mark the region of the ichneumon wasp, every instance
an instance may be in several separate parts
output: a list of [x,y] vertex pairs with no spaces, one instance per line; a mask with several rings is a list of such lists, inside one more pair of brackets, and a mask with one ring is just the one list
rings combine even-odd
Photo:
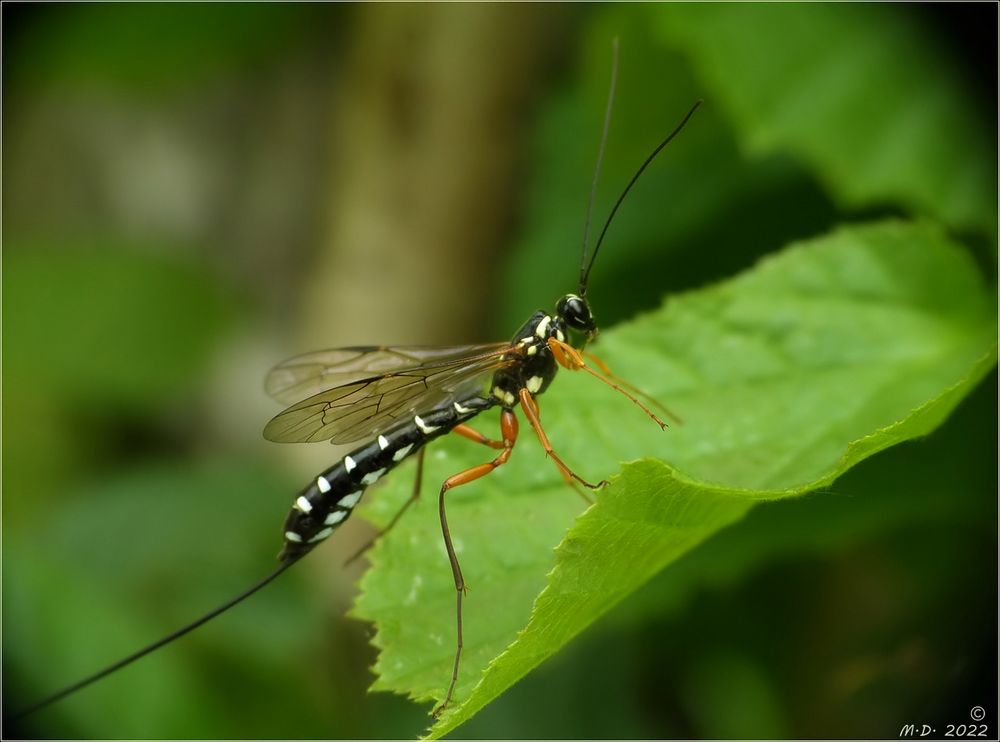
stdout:
[[[617,43],[602,134],[588,205],[578,290],[559,299],[553,312],[535,311],[507,343],[442,347],[355,347],[320,351],[294,357],[275,367],[265,380],[268,394],[288,407],[269,422],[263,433],[268,440],[285,443],[327,441],[337,444],[361,443],[335,464],[322,472],[298,493],[283,528],[283,543],[277,567],[259,582],[189,624],[101,670],[45,698],[16,716],[32,713],[86,687],[183,636],[258,592],[331,535],[351,514],[367,489],[406,458],[416,457],[417,469],[413,494],[382,531],[350,559],[355,559],[396,524],[419,494],[426,444],[451,432],[498,451],[493,460],[453,474],[441,484],[437,498],[441,530],[456,589],[456,641],[453,667],[446,695],[434,713],[438,714],[451,703],[461,664],[463,599],[466,587],[447,521],[446,492],[488,475],[509,461],[519,434],[515,410],[519,408],[565,481],[590,502],[585,490],[599,489],[605,482],[591,483],[576,473],[555,452],[540,421],[537,397],[549,387],[559,368],[587,373],[624,395],[663,429],[667,425],[638,398],[644,394],[613,374],[604,363],[584,349],[597,336],[597,326],[587,298],[588,279],[601,244],[616,213],[634,184],[665,146],[679,134],[701,103],[697,101],[672,131],[652,151],[625,186],[606,219],[592,251],[588,253],[589,223],[607,137],[617,74]],[[467,424],[472,418],[492,407],[500,407],[500,439],[492,439]]]

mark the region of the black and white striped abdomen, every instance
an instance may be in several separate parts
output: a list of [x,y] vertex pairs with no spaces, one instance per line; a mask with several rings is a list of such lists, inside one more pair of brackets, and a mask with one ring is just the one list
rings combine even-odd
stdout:
[[381,434],[374,440],[352,451],[336,464],[322,473],[299,493],[284,524],[284,547],[278,558],[284,560],[298,558],[325,539],[348,518],[366,490],[386,473],[429,441],[449,431],[495,404],[492,400],[481,397],[475,397],[421,414]]

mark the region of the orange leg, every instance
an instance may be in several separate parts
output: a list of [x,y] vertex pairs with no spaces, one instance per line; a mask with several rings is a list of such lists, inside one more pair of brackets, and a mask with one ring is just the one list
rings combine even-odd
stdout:
[[523,388],[518,392],[522,409],[536,433],[547,455],[552,458],[567,481],[575,481],[590,489],[598,489],[607,483],[603,480],[597,484],[592,484],[582,478],[570,469],[554,451],[541,425],[537,403],[527,389]]
[[[559,470],[566,484],[572,488],[588,505],[592,505],[594,501],[580,486],[575,475],[568,468],[564,468],[560,465]],[[528,397],[533,408],[535,416],[540,426],[540,408],[538,404],[537,399],[529,394]],[[554,457],[554,452],[546,454]]]
[[678,425],[683,425],[683,420],[677,415],[656,399],[647,393],[626,381],[612,372],[606,363],[600,358],[593,353],[583,352],[584,357],[594,363],[603,374],[610,379],[631,392],[637,396],[642,397],[657,407],[662,411]]
[[452,429],[452,432],[473,441],[490,447],[496,449],[504,449],[504,441],[498,441],[487,437],[483,434],[471,427],[465,424],[461,424]]
[[518,435],[518,424],[514,412],[505,409],[501,415],[501,426],[503,450],[493,461],[472,467],[450,477],[442,484],[439,495],[439,513],[443,536],[455,583],[457,599],[456,608],[456,633],[457,639],[452,678],[444,702],[432,712],[438,717],[451,701],[457,680],[463,645],[462,602],[466,587],[459,562],[453,545],[447,520],[445,505],[445,493],[452,488],[467,484],[491,473],[496,469],[506,463],[510,456]]
[[588,366],[580,352],[571,346],[551,336],[547,341],[553,355],[559,364],[570,370],[581,370],[585,371],[612,388],[621,393],[629,399],[641,409],[655,422],[663,429],[667,427],[665,423],[634,396],[620,386]]
[[[594,501],[579,485],[573,473],[563,466],[559,466],[559,470],[566,484],[572,488],[588,505],[592,505]],[[528,394],[528,398],[533,409],[535,417],[538,421],[540,427],[540,409],[536,399]]]
[[564,475],[564,479],[569,487],[570,486],[588,505],[594,505],[594,499],[584,491],[574,479],[571,478],[567,479]]
[[[407,510],[419,497],[421,488],[425,449],[421,448],[417,455],[417,471],[414,488],[411,496],[397,513],[393,517],[388,525],[379,531],[359,549],[344,562],[345,567],[358,559],[373,546],[376,541],[386,535],[396,524]],[[497,449],[504,449],[504,442],[491,439],[467,425],[462,424],[455,427],[452,431],[472,441]]]

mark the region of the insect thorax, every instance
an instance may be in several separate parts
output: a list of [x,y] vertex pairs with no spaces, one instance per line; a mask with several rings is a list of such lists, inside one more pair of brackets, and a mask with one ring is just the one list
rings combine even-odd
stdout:
[[533,314],[512,339],[512,345],[518,349],[518,363],[500,370],[494,375],[490,390],[491,396],[499,401],[502,406],[510,409],[517,404],[518,394],[522,388],[527,389],[533,396],[544,392],[555,376],[558,366],[548,345],[549,338],[555,338],[560,341],[565,340],[565,328],[559,318],[539,309]]

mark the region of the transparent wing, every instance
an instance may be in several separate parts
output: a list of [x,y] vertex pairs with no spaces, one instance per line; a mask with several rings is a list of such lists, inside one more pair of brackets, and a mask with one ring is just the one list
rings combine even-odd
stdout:
[[491,351],[503,349],[507,344],[498,343],[492,345],[428,346],[373,346],[340,348],[312,352],[293,357],[283,362],[270,371],[265,382],[265,388],[269,396],[286,405],[292,405],[324,391],[382,374],[427,366],[439,363],[447,364]]
[[[270,421],[263,432],[266,439],[278,442],[310,442],[330,439],[334,443],[346,443],[368,438],[421,411],[429,410],[481,391],[494,371],[514,362],[517,351],[507,344],[444,348],[401,348],[347,349],[340,351],[324,351],[292,359],[278,367],[271,375],[284,368],[313,366],[313,371],[300,373],[292,383],[271,394],[276,397],[292,389],[324,389],[285,410]],[[394,363],[393,369],[373,375],[367,365],[370,361],[378,369]],[[315,366],[333,368],[332,373],[317,375]],[[316,356],[335,363],[317,362]]]

